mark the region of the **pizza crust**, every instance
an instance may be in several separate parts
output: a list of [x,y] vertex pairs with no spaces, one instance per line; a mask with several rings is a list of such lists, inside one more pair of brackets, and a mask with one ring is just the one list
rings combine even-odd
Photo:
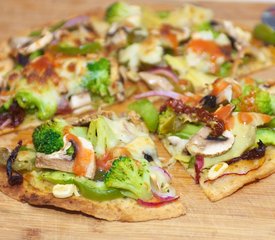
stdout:
[[228,196],[232,194],[245,185],[266,177],[274,173],[275,173],[275,147],[268,147],[264,156],[265,160],[264,164],[259,168],[255,170],[250,171],[245,175],[226,175],[215,180],[211,181],[205,182],[206,179],[202,177],[200,180],[200,185],[202,189],[208,198],[212,201],[217,201]]
[[152,208],[139,205],[135,200],[126,198],[100,202],[86,199],[82,197],[72,197],[64,199],[55,198],[51,193],[46,193],[34,188],[26,181],[21,185],[12,187],[8,185],[7,180],[6,172],[4,167],[0,167],[0,189],[2,192],[10,197],[19,201],[28,203],[32,205],[43,206],[52,206],[67,210],[80,212],[100,219],[104,219],[110,221],[119,221],[132,222],[166,219],[177,217],[185,214],[186,210],[183,204],[178,200],[165,205],[164,206]]

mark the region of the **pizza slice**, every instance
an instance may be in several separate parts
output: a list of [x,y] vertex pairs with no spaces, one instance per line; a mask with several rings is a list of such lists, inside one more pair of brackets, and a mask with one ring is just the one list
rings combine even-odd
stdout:
[[87,117],[85,122],[81,120],[81,125],[71,125],[62,119],[55,119],[47,121],[30,132],[30,136],[23,138],[11,152],[8,148],[1,148],[0,190],[12,198],[34,205],[46,205],[74,211],[82,212],[95,217],[108,220],[133,221],[145,221],[153,219],[165,219],[179,216],[185,214],[185,209],[171,183],[172,179],[170,174],[161,167],[162,164],[158,156],[156,146],[144,124],[134,112],[119,117],[112,112],[104,112]]
[[[159,11],[121,3],[115,3],[107,9],[106,18],[112,24],[114,31],[108,31],[109,44],[117,55],[125,75],[129,80],[136,81],[143,81],[153,90],[166,90],[179,92],[183,92],[189,90],[197,92],[202,90],[206,84],[211,84],[219,77],[224,77],[231,76],[235,77],[245,75],[262,69],[271,66],[274,62],[274,51],[273,46],[267,46],[253,37],[252,33],[236,25],[229,21],[215,19],[211,10],[193,5],[185,5],[176,9]],[[129,14],[122,15],[121,12]]]
[[272,47],[264,45],[252,37],[250,32],[244,30],[228,21],[217,21],[213,19],[213,13],[209,9],[188,5],[172,10],[157,10],[121,2],[115,2],[102,15],[93,13],[80,16],[56,23],[18,37],[14,37],[1,44],[0,65],[0,134],[37,125],[38,124],[57,115],[72,115],[76,116],[84,112],[92,111],[110,104],[123,101],[133,94],[137,90],[144,91],[143,85],[137,82],[144,81],[152,90],[168,90],[182,93],[187,90],[197,93],[208,84],[212,84],[219,76],[236,76],[246,74],[270,66],[273,62],[273,54]]
[[119,73],[117,60],[113,57],[106,54],[104,47],[104,37],[99,35],[92,27],[91,17],[88,15],[84,15],[53,25],[47,26],[40,30],[29,33],[24,36],[14,37],[1,45],[1,52],[0,61],[1,69],[0,74],[1,78],[0,121],[0,133],[4,133],[37,125],[43,121],[50,119],[56,115],[70,116],[96,110],[100,107],[123,101],[125,97],[124,84]]
[[208,198],[212,201],[216,201],[230,195],[242,187],[247,184],[268,176],[275,172],[275,162],[274,155],[275,151],[274,118],[273,120],[275,98],[271,93],[271,89],[252,79],[248,78],[238,81],[231,78],[227,78],[216,81],[211,87],[207,95],[200,98],[200,100],[184,97],[181,99],[170,99],[162,106],[160,115],[158,131],[163,140],[165,146],[175,160],[178,160],[201,187]]

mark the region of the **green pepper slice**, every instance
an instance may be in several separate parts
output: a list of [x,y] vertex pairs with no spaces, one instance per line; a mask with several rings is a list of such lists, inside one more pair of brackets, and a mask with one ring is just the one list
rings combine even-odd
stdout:
[[267,43],[274,44],[275,44],[275,30],[273,29],[269,26],[265,24],[261,23],[262,24],[259,24],[254,28],[253,35],[257,38]]
[[93,42],[91,43],[85,44],[78,47],[66,46],[62,44],[57,45],[52,48],[53,50],[53,51],[61,53],[68,55],[84,55],[86,54],[99,52],[101,49],[101,44],[98,42]]
[[157,129],[159,121],[159,114],[156,108],[155,107],[149,100],[145,99],[142,99],[132,103],[128,106],[129,110],[132,110],[138,113],[144,121],[150,132],[155,132]]
[[78,188],[80,192],[80,194],[86,198],[93,200],[100,201],[109,200],[123,197],[119,190],[113,188],[109,188],[105,186],[104,182],[96,182],[88,179],[84,177],[76,177],[74,182],[75,184]]
[[110,200],[123,197],[119,190],[112,188],[107,188],[103,182],[98,182],[82,177],[75,176],[75,174],[58,171],[44,171],[40,176],[41,179],[45,180],[54,184],[75,184],[78,188],[80,192],[80,194],[84,197],[92,200],[101,201]]

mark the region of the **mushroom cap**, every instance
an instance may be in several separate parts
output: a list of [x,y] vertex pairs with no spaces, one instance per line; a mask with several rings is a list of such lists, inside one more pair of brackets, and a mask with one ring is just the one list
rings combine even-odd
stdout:
[[229,131],[228,130],[224,131],[221,137],[223,137],[224,138],[209,139],[208,137],[211,132],[211,129],[207,127],[203,127],[197,134],[192,137],[186,145],[186,149],[193,155],[211,156],[215,156],[220,155],[229,150],[232,146],[234,142],[234,138],[233,134]]

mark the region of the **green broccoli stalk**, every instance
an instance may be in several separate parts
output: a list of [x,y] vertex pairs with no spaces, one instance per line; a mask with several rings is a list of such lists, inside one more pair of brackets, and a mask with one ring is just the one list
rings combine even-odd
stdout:
[[116,146],[119,140],[108,123],[105,117],[101,116],[96,119],[93,119],[90,123],[88,131],[88,138],[92,143],[96,154],[99,156],[105,153],[106,149],[110,149]]
[[247,85],[245,85],[242,92],[241,96],[237,98],[232,100],[232,103],[236,106],[235,111],[239,112],[242,111],[257,112],[271,115],[275,112],[273,100],[275,98],[272,96],[267,92],[255,86]]
[[107,187],[117,188],[119,189],[126,190],[121,192],[124,195],[132,198],[146,200],[150,200],[152,197],[150,182],[149,165],[147,161],[136,161],[128,157],[120,157],[114,161],[111,168],[107,173],[104,181]]
[[32,137],[34,146],[37,152],[45,153],[46,154],[50,154],[59,150],[64,146],[63,138],[64,134],[63,129],[68,125],[65,120],[57,119],[52,119],[54,120],[50,120],[35,128]]
[[89,90],[93,98],[97,98],[99,97],[105,101],[106,102],[112,103],[115,99],[111,96],[108,88],[111,82],[111,65],[109,60],[105,58],[101,58],[100,60],[90,63],[87,64],[87,68],[88,70],[87,74],[83,77],[82,83],[83,87]]
[[106,21],[110,23],[119,22],[125,20],[127,17],[139,14],[140,16],[141,12],[141,11],[139,6],[132,5],[122,2],[115,2],[107,8],[107,10],[105,16]]
[[31,85],[26,85],[25,87],[19,88],[15,96],[15,99],[21,108],[25,109],[30,112],[37,112],[37,116],[40,120],[44,120],[49,119],[54,115],[57,109],[59,98],[57,91],[54,86],[41,86],[41,88],[38,92],[37,87],[35,87],[36,89]]

